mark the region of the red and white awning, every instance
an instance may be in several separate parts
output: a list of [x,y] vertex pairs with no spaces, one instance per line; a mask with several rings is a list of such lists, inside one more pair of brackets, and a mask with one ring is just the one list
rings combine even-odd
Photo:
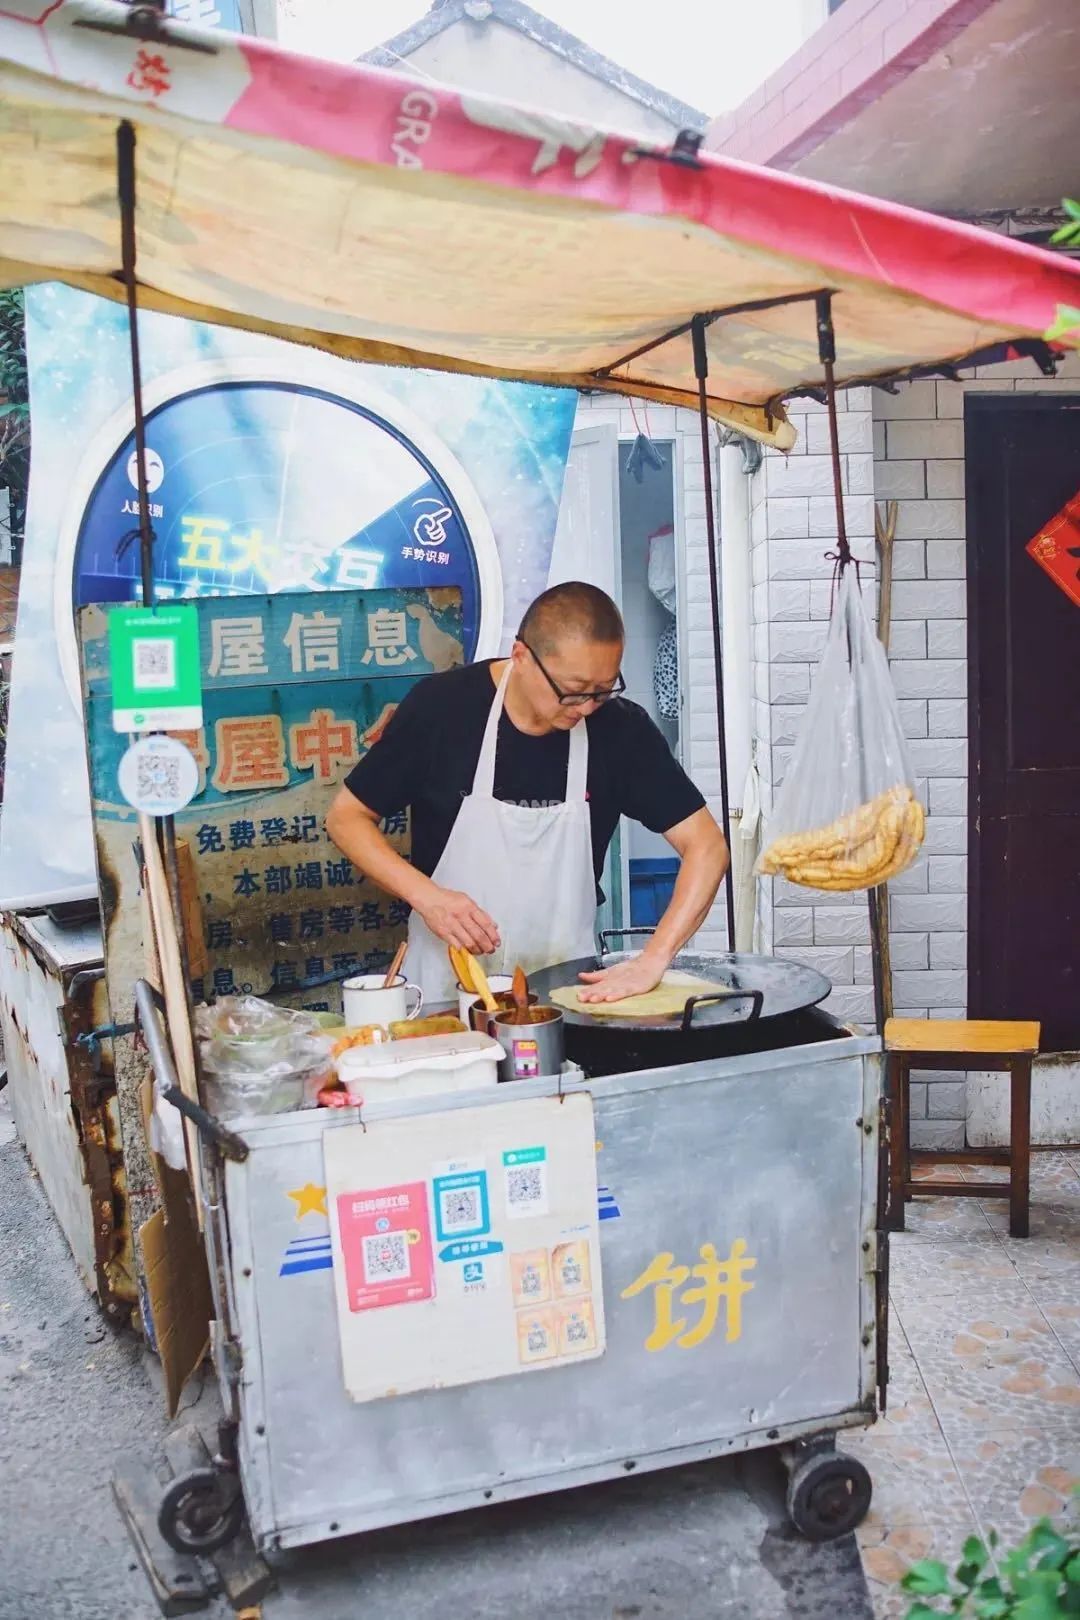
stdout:
[[[636,141],[547,114],[372,69],[308,59],[263,41],[166,24],[167,42],[143,42],[123,31],[128,8],[112,0],[0,0],[0,285],[56,278],[114,298],[121,296],[115,136],[119,120],[137,127],[138,273],[145,305],[194,319],[243,326],[360,359],[615,391],[696,408],[698,395],[688,334],[626,358],[698,314],[833,289],[839,383],[870,379],[1046,334],[1066,307],[1080,307],[1080,265],[934,216],[713,156],[684,168],[641,150]],[[781,448],[793,442],[779,402],[788,392],[822,383],[812,301],[723,314],[708,327],[708,407],[714,416]]]

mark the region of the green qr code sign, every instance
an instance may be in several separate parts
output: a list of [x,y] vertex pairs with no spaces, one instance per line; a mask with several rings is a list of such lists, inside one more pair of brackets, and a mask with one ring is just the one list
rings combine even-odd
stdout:
[[114,730],[125,733],[166,730],[198,730],[203,722],[198,616],[194,604],[170,604],[155,608],[115,608],[108,613],[108,633]]

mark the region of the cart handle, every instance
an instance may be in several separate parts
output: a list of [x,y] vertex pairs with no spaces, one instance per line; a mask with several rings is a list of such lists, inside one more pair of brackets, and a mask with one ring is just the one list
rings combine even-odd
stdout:
[[187,1097],[178,1084],[174,1064],[161,1026],[155,992],[147,980],[136,980],[134,988],[137,1019],[145,1039],[157,1087],[166,1100],[195,1125],[201,1135],[216,1146],[225,1157],[236,1162],[244,1162],[250,1154],[248,1144],[199,1104]]
[[637,936],[652,936],[655,932],[655,928],[646,926],[602,930],[599,935],[600,949],[600,956],[606,955],[608,948],[608,941],[615,938]]
[[681,1028],[683,1034],[691,1029],[696,1008],[700,1005],[728,1000],[750,998],[752,1006],[744,1021],[750,1023],[760,1019],[765,995],[760,989],[742,991],[731,989],[690,997],[684,1006]]

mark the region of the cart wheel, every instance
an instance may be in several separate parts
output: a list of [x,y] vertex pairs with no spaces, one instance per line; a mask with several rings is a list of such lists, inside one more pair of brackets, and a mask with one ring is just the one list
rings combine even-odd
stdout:
[[829,1451],[812,1453],[792,1469],[787,1488],[787,1511],[796,1529],[810,1541],[825,1541],[838,1538],[850,1532],[863,1520],[871,1501],[872,1483],[869,1473],[860,1461],[843,1453]]
[[237,1534],[243,1518],[244,1505],[238,1479],[213,1468],[196,1469],[177,1478],[165,1490],[158,1513],[158,1526],[164,1539],[176,1552],[188,1554],[207,1554],[221,1548]]

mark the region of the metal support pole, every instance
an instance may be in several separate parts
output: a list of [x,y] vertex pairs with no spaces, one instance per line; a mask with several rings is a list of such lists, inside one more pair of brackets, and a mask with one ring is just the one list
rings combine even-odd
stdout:
[[136,135],[133,125],[125,120],[117,128],[117,167],[121,233],[121,263],[127,303],[134,410],[134,423],[142,597],[143,606],[150,607],[154,604],[153,549],[155,537],[150,518],[149,491],[147,482],[145,417],[143,406],[137,303],[135,211],[136,201],[135,156]]
[[731,856],[732,847],[727,755],[718,559],[711,454],[708,429],[707,390],[708,363],[706,344],[706,317],[700,314],[691,322],[695,371],[699,392],[699,412],[703,459],[715,681],[720,773],[722,825],[729,856],[725,879],[728,949],[733,953],[736,947],[734,883]]
[[[832,294],[825,293],[817,297],[816,308],[819,354],[824,372],[837,527],[837,566],[840,573],[853,561],[846,532],[835,386],[835,335],[831,312]],[[891,971],[888,932],[888,906],[882,890],[872,889],[866,893],[870,928],[875,1020],[879,1032],[883,1032],[892,1007]]]

